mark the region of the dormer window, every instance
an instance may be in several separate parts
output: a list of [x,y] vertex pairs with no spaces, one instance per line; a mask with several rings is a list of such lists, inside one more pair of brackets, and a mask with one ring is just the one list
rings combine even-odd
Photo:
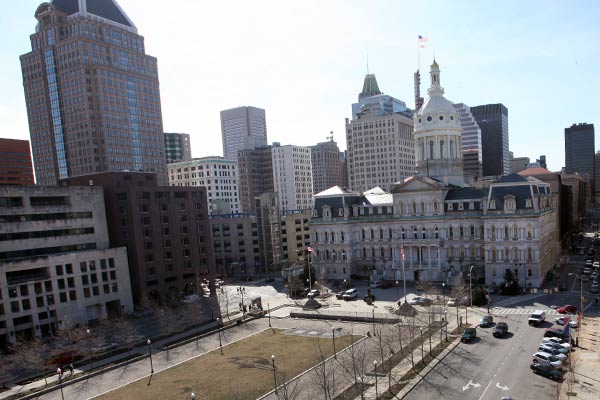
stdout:
[[344,215],[344,209],[342,208],[341,207],[338,211],[338,215],[341,217],[345,216]]
[[464,210],[464,206],[462,202],[459,202],[458,205],[458,210]]
[[531,208],[532,206],[532,202],[531,198],[527,198],[529,199],[526,199],[525,203],[525,207],[527,208]]
[[489,209],[496,209],[496,204],[495,200],[491,200],[489,204]]
[[448,204],[448,210],[451,211],[453,210],[453,203],[451,202],[449,203]]
[[313,218],[317,218],[318,216],[318,210],[313,210],[312,215]]

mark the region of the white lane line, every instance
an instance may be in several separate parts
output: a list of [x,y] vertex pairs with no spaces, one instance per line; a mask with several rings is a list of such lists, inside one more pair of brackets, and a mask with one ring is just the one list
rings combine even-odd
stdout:
[[481,400],[484,396],[489,388],[492,382],[493,381],[490,381],[482,394],[478,400]]

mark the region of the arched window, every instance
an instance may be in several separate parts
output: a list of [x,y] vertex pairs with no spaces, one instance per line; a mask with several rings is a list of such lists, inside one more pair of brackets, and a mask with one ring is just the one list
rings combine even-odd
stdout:
[[505,226],[504,231],[504,238],[505,240],[509,240],[509,230],[508,226]]
[[434,159],[434,143],[435,142],[431,141],[429,143],[429,159]]
[[454,145],[454,141],[451,140],[450,143],[450,152],[449,154],[450,158],[455,158],[455,152]]
[[334,232],[331,232],[331,242],[335,242],[335,236]]
[[440,142],[440,158],[444,159],[444,142],[442,139]]
[[528,248],[527,251],[527,259],[528,261],[532,261],[533,259],[533,253],[531,248]]
[[344,231],[340,232],[341,242],[344,242],[345,238],[344,237],[344,232],[342,232]]

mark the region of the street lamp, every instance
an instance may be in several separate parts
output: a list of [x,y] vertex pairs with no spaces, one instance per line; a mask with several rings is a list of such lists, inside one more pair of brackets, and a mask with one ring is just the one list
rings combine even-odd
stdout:
[[420,332],[421,346],[422,357],[421,362],[424,363],[424,357],[423,340],[422,331],[422,327],[419,327]]
[[375,327],[375,322],[374,309],[372,309],[372,318],[373,332],[373,336],[376,336]]
[[442,282],[443,298],[445,297],[445,291],[446,283],[444,282]]
[[219,340],[219,344],[221,355],[223,355],[222,341],[221,338],[221,323],[222,319],[218,317],[217,318],[217,327]]
[[57,372],[59,384],[60,389],[61,393],[61,396],[62,400],[64,400],[64,396],[62,384],[62,372],[61,368],[57,368],[56,372]]
[[397,296],[397,302],[399,302],[399,281],[397,280],[395,281]]
[[472,271],[474,267],[474,265],[471,265],[469,272],[469,277],[470,295],[470,305],[472,308],[473,304],[472,287]]
[[154,371],[153,368],[153,364],[151,348],[151,340],[149,339],[148,338],[147,342],[149,354],[150,361],[151,367],[151,372],[153,375]]
[[90,336],[91,332],[90,329],[86,329],[86,332],[88,337],[90,349],[89,367],[91,371],[92,359],[92,341]]
[[375,382],[376,398],[378,398],[378,382],[377,377],[378,379],[377,372],[377,368],[378,364],[377,360],[374,360],[373,365],[374,363],[375,375]]
[[191,400],[196,400],[196,396],[194,392],[193,392],[190,394]]
[[335,329],[336,328],[332,327],[332,332],[333,346],[334,358],[337,359],[337,357],[335,345]]
[[274,389],[277,394],[277,385],[276,374],[275,359],[275,355],[271,355],[273,373],[274,383]]
[[240,296],[241,294],[241,306],[243,314],[244,317],[245,315],[245,310],[246,312],[244,301],[244,294],[246,293],[246,289],[243,287],[239,287],[237,288],[237,292]]
[[444,310],[445,316],[445,340],[447,343],[448,339],[448,331],[447,333],[448,327],[448,321],[447,317],[448,311],[447,309]]

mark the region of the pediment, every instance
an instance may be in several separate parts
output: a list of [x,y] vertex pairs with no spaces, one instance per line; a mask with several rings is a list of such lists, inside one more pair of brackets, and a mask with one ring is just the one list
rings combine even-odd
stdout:
[[434,179],[425,177],[416,176],[412,176],[407,178],[402,182],[400,182],[393,184],[391,189],[391,193],[402,193],[424,191],[430,191],[434,190],[437,191],[447,188],[444,184]]

